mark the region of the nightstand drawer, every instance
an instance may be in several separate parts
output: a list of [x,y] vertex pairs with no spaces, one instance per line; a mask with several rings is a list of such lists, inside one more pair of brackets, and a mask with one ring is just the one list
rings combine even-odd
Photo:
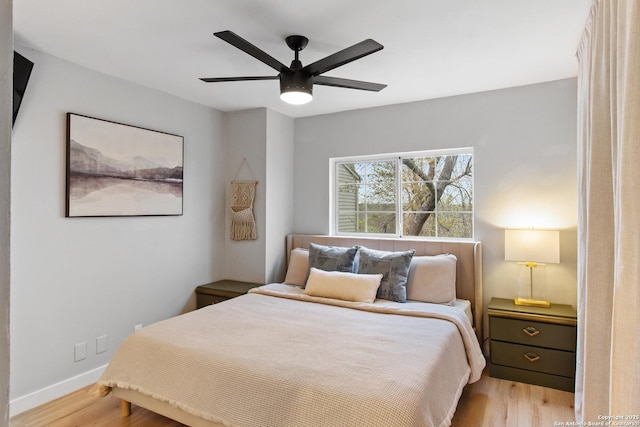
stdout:
[[492,340],[490,343],[491,359],[491,363],[506,366],[568,377],[573,377],[575,374],[575,353],[567,351],[556,350],[502,342]]
[[245,282],[234,280],[225,279],[196,287],[197,309],[213,304],[214,304],[233,298],[246,294],[253,288],[261,286],[261,284]]
[[574,393],[574,378],[554,375],[510,367],[490,363],[489,368],[490,376],[507,380],[516,381],[548,387],[549,387]]
[[197,307],[199,308],[218,303],[226,300],[230,298],[229,297],[225,297],[203,294],[197,294]]
[[576,341],[576,328],[572,326],[524,320],[496,317],[489,317],[491,339],[494,340],[502,341],[569,351],[575,351]]

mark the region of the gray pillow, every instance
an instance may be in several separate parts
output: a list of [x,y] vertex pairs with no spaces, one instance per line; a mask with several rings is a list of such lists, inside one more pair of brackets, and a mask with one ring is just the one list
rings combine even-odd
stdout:
[[350,248],[340,247],[326,246],[313,243],[309,243],[309,266],[303,287],[304,290],[309,276],[310,269],[315,268],[326,271],[334,271],[354,273],[354,263],[355,257],[358,247],[356,246]]
[[358,250],[359,257],[358,261],[357,270],[357,274],[383,274],[381,284],[377,292],[377,298],[385,299],[398,302],[406,302],[407,298],[406,286],[411,262],[415,250],[396,252],[381,251],[369,249],[361,246]]

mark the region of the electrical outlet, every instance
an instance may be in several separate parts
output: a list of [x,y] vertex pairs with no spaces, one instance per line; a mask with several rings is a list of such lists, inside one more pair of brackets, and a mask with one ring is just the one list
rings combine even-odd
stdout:
[[87,347],[86,342],[81,342],[74,345],[74,362],[77,362],[86,359],[87,355]]
[[106,352],[108,348],[108,337],[107,335],[103,335],[96,338],[96,354],[100,354]]
[[138,324],[134,326],[134,331],[136,331],[142,328],[142,324]]

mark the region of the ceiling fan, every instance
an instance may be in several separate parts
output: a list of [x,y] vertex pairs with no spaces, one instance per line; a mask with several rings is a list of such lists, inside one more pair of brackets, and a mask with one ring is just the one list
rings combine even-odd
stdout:
[[231,31],[214,32],[214,35],[257,59],[280,73],[274,76],[227,77],[205,78],[199,79],[206,82],[221,82],[259,80],[280,80],[281,99],[286,102],[297,105],[304,104],[312,100],[313,84],[379,92],[385,88],[385,84],[325,76],[321,74],[383,49],[382,45],[372,39],[368,39],[303,67],[298,54],[308,45],[308,39],[300,35],[292,35],[285,38],[285,42],[295,53],[294,59],[289,67]]

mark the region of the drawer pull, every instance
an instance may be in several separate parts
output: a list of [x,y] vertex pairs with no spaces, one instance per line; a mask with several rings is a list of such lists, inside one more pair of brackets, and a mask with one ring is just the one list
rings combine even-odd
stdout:
[[532,352],[528,352],[523,354],[523,357],[526,359],[530,362],[535,362],[541,359],[541,358],[542,357],[537,354]]
[[530,337],[532,337],[537,335],[541,332],[532,326],[528,326],[528,327],[522,329],[522,331]]

